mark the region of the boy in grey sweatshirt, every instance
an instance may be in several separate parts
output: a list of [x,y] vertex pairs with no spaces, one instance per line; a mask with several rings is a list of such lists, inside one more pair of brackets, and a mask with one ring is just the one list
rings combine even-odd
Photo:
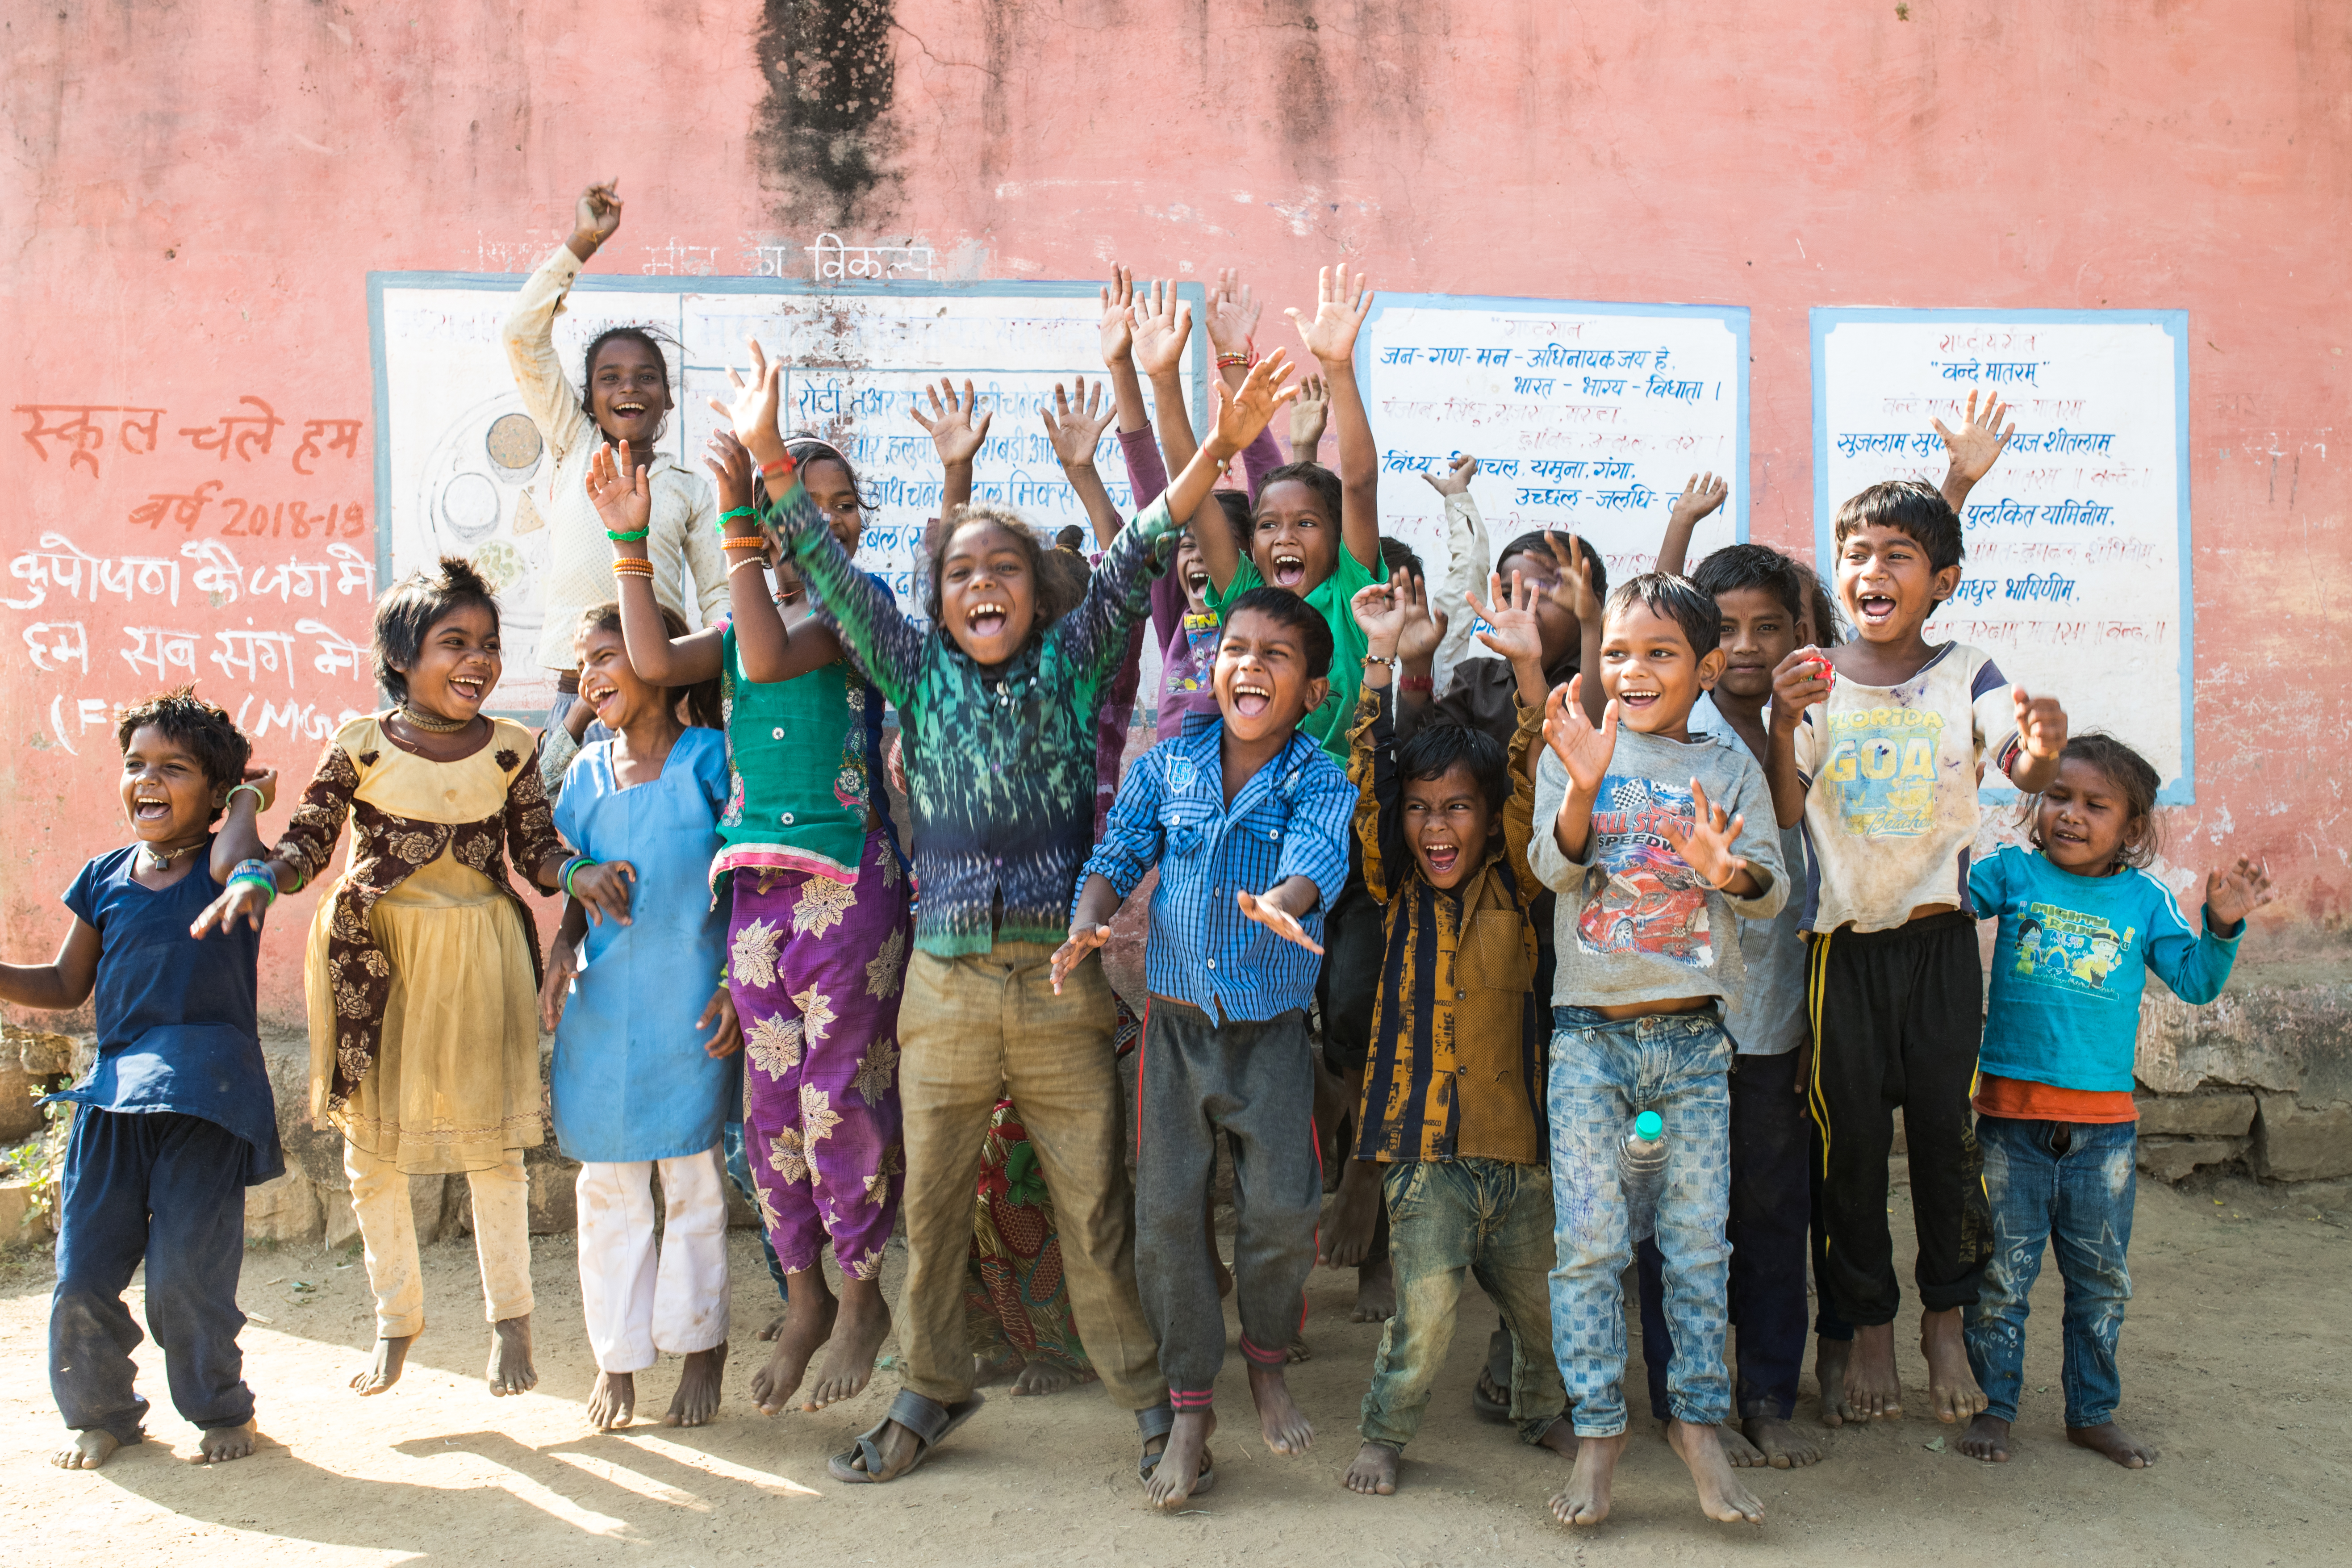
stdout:
[[[1723,1358],[1727,1321],[1728,1072],[1735,1047],[1723,1027],[1724,1005],[1743,980],[1737,917],[1769,920],[1786,901],[1787,888],[1767,780],[1746,747],[1689,733],[1692,706],[1724,669],[1717,605],[1683,577],[1650,574],[1620,585],[1607,600],[1599,666],[1550,695],[1537,779],[1530,867],[1557,893],[1557,973],[1548,1099],[1559,1258],[1551,1279],[1553,1338],[1580,1444],[1573,1475],[1549,1506],[1562,1523],[1589,1526],[1604,1519],[1627,1422],[1622,1383],[1627,1350],[1619,1279],[1632,1254],[1628,1209],[1619,1173],[1619,1145],[1638,1112],[1654,1110],[1664,1121],[1667,1159],[1655,1216],[1674,1346],[1667,1436],[1694,1476],[1703,1510],[1718,1521],[1760,1520],[1760,1504],[1735,1478],[1715,1430],[1731,1413]],[[1596,676],[1601,686],[1588,708],[1584,694]]]

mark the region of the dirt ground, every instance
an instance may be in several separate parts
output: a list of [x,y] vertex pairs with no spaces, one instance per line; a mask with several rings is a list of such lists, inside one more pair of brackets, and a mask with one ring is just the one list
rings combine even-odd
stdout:
[[[394,1393],[363,1402],[343,1387],[371,1340],[363,1271],[347,1252],[254,1249],[244,1267],[247,1374],[258,1394],[264,1445],[251,1459],[210,1468],[190,1464],[195,1434],[170,1410],[153,1346],[138,1353],[152,1437],[95,1473],[63,1473],[46,1462],[62,1432],[46,1390],[47,1262],[20,1257],[0,1287],[0,1537],[10,1563],[512,1563],[529,1566],[797,1563],[1444,1564],[1549,1561],[1843,1564],[1972,1556],[1992,1561],[2267,1565],[2344,1561],[2344,1500],[2352,1495],[2352,1232],[2343,1187],[2286,1194],[2226,1181],[2187,1192],[2143,1184],[2132,1258],[2137,1292],[2125,1341],[2126,1425],[2162,1448],[2156,1468],[2131,1474],[2063,1444],[2058,1376],[2060,1281],[2049,1268],[2034,1298],[2025,1404],[2011,1463],[1987,1467],[1957,1454],[1953,1429],[1919,1417],[1830,1434],[1830,1458],[1810,1471],[1747,1471],[1769,1512],[1762,1527],[1717,1525],[1696,1514],[1682,1468],[1646,1422],[1621,1470],[1612,1518],[1572,1537],[1542,1507],[1566,1467],[1472,1416],[1467,1395],[1494,1313],[1473,1293],[1441,1388],[1392,1499],[1358,1499],[1339,1485],[1379,1327],[1347,1321],[1353,1278],[1318,1269],[1310,1286],[1312,1360],[1293,1373],[1319,1442],[1304,1459],[1277,1459],[1255,1440],[1238,1355],[1223,1376],[1218,1490],[1176,1518],[1150,1513],[1133,1478],[1131,1422],[1091,1386],[1034,1401],[999,1395],[918,1475],[883,1489],[840,1486],[825,1474],[824,1457],[878,1417],[897,1380],[887,1365],[859,1401],[824,1412],[759,1418],[743,1397],[773,1298],[752,1236],[735,1232],[735,1339],[725,1409],[710,1427],[593,1436],[582,1424],[590,1383],[572,1237],[536,1241],[538,1392],[494,1402],[479,1379],[488,1347],[472,1254],[461,1242],[426,1249],[430,1326]],[[675,1384],[676,1361],[639,1376],[640,1409],[662,1410]],[[1904,1344],[1904,1376],[1924,1409],[1924,1363]],[[1900,1237],[1909,1222],[1901,1191],[1892,1199]],[[1816,1416],[1809,1378],[1798,1417]]]

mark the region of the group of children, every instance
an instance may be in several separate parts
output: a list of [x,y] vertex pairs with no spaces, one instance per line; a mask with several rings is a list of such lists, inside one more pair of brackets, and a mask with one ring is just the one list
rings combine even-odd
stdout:
[[[1710,475],[1676,497],[1655,570],[1615,585],[1583,540],[1537,532],[1489,554],[1464,459],[1433,479],[1454,550],[1438,598],[1379,530],[1376,449],[1352,362],[1370,294],[1342,265],[1292,319],[1316,373],[1304,405],[1286,353],[1255,353],[1255,302],[1229,273],[1211,294],[1214,417],[1196,437],[1176,381],[1190,310],[1119,275],[1102,300],[1109,387],[1045,416],[1102,551],[1073,573],[1018,515],[968,500],[987,414],[949,386],[922,416],[948,476],[916,617],[855,561],[866,503],[840,450],[779,426],[781,369],[752,344],[699,481],[647,458],[672,400],[660,346],[644,333],[598,338],[577,400],[555,395],[551,322],[570,279],[619,222],[618,196],[597,186],[508,327],[519,381],[558,458],[544,505],[575,565],[593,516],[609,573],[569,607],[567,694],[543,736],[482,712],[502,668],[496,598],[459,559],[405,579],[376,608],[375,675],[394,705],[336,733],[274,849],[256,826],[275,792],[225,713],[183,690],[123,714],[123,802],[138,843],[93,859],[66,897],[76,921],[55,963],[0,967],[0,999],[98,1011],[99,1067],[73,1089],[52,1332],[52,1379],[80,1467],[142,1436],[121,1292],[141,1257],[174,1398],[215,1460],[250,1452],[255,1426],[236,1342],[243,1190],[284,1168],[254,1029],[255,957],[268,904],[327,872],[347,820],[352,844],[309,936],[313,1112],[340,1130],[379,1324],[362,1394],[391,1387],[425,1322],[406,1175],[467,1173],[499,1394],[534,1385],[523,1152],[541,1142],[540,1025],[555,1031],[551,1114],[578,1175],[580,1268],[601,1429],[633,1420],[637,1372],[684,1357],[670,1423],[710,1418],[728,1355],[727,1176],[749,1186],[785,1302],[753,1400],[814,1410],[860,1394],[895,1329],[904,1386],[829,1468],[856,1485],[899,1479],[981,1410],[983,1377],[1034,1393],[1087,1374],[1137,1419],[1139,1479],[1162,1508],[1209,1490],[1229,1291],[1262,1441],[1300,1454],[1315,1430],[1286,1384],[1317,1258],[1359,1267],[1359,1316],[1385,1319],[1346,1486],[1392,1494],[1474,1278],[1501,1312],[1473,1402],[1574,1465],[1550,1506],[1564,1523],[1601,1521],[1627,1433],[1624,1270],[1635,1266],[1653,1409],[1714,1519],[1762,1517],[1734,1468],[1820,1457],[1792,1424],[1812,1264],[1821,1407],[1829,1424],[1900,1414],[1885,1170],[1897,1106],[1908,1142],[1930,1403],[1978,1458],[2007,1458],[2029,1287],[2053,1237],[2064,1277],[2067,1435],[2127,1467],[2155,1456],[2113,1424],[2132,1189],[2132,1045],[2147,969],[2193,1002],[2218,994],[2268,874],[2244,858],[2207,877],[2201,929],[2146,868],[2157,852],[2154,770],[1927,626],[1961,577],[1960,500],[2006,445],[1999,404],[1969,402],[1945,487],[1879,483],[1839,509],[1832,584],[1769,548],[1732,544],[1683,572],[1691,530],[1727,493]],[[1154,871],[1140,1021],[1114,995],[1098,955],[1119,906]],[[1987,763],[2023,794],[2028,847],[1971,861]],[[1092,465],[1113,419],[1140,510],[1121,520]],[[512,875],[566,900],[545,961]],[[1120,771],[1138,698],[1158,707],[1160,743]],[[1212,1217],[1222,1146],[1233,1177],[1230,1272]],[[885,1242],[903,1225],[907,1267],[893,1310],[879,1284]],[[1162,652],[1160,690],[1138,692],[1144,620]],[[1977,921],[1999,921],[1988,1005]],[[885,780],[900,776],[912,817],[902,841]],[[1314,460],[1328,417],[1338,470]]]

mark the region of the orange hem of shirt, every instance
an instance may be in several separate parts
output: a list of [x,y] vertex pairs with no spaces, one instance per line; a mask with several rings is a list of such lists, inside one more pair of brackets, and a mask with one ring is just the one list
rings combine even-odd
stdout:
[[2131,1092],[2080,1090],[1983,1073],[1972,1102],[1978,1113],[2018,1120],[2034,1120],[2083,1124],[2133,1122],[2138,1116]]

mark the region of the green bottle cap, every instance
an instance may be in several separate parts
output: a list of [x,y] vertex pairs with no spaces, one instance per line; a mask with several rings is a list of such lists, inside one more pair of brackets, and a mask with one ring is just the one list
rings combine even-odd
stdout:
[[1663,1120],[1657,1113],[1653,1111],[1643,1111],[1637,1116],[1634,1125],[1635,1135],[1643,1142],[1656,1142],[1663,1136]]

